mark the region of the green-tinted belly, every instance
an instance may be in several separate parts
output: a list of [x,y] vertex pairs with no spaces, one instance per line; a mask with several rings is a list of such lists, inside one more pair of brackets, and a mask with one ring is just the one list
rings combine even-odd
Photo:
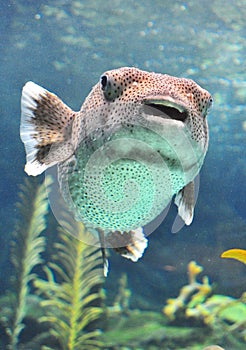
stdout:
[[[140,132],[139,138],[127,135],[127,138],[121,137],[112,139],[102,146],[93,144],[93,149],[84,144],[80,146],[76,152],[77,163],[75,169],[68,175],[68,184],[70,195],[76,209],[76,217],[84,223],[91,227],[99,227],[105,230],[111,230],[128,231],[147,224],[158,216],[170,201],[174,193],[184,186],[183,173],[178,171],[180,164],[176,164],[174,172],[172,168],[173,164],[168,164],[152,144],[150,145],[142,141]],[[168,145],[162,145],[164,149]]]

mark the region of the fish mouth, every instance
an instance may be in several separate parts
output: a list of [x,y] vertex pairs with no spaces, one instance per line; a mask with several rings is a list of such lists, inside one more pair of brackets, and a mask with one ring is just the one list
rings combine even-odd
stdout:
[[187,109],[183,106],[170,99],[149,98],[144,101],[144,112],[148,115],[159,117],[166,119],[170,119],[183,122],[188,118],[188,113]]

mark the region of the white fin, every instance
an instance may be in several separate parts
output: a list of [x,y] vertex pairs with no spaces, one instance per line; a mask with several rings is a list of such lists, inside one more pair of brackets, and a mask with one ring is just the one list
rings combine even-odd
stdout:
[[[74,112],[61,101],[58,97],[47,90],[30,81],[23,86],[21,101],[21,116],[20,135],[25,147],[27,164],[26,162],[25,170],[27,174],[35,176],[40,174],[53,165],[67,158],[72,152],[71,148],[67,141],[65,132],[72,120],[71,116]],[[51,147],[52,147],[53,154],[49,155]],[[59,144],[59,149],[52,146]]]
[[107,258],[105,246],[105,235],[103,230],[99,229],[97,230],[98,232],[99,240],[101,248],[103,264],[103,271],[104,277],[107,277],[109,270],[109,262]]
[[175,198],[175,203],[178,207],[178,213],[179,215],[185,223],[186,225],[190,225],[192,223],[194,212],[194,183],[193,181],[189,183],[183,188],[183,189],[178,192]]
[[104,277],[107,277],[108,276],[109,268],[109,262],[107,258],[105,260],[104,258],[103,267],[103,271]]
[[40,96],[44,94],[46,90],[45,89],[30,81],[23,87],[21,101],[21,119],[20,134],[22,142],[25,144],[26,156],[27,164],[26,162],[25,171],[28,173],[26,174],[35,176],[40,174],[47,169],[48,166],[39,162],[35,159],[37,151],[37,147],[38,143],[36,137],[38,133],[35,129],[35,124],[32,124],[31,121],[33,117],[33,112],[37,106],[37,102],[40,98]]
[[131,244],[125,248],[127,248],[127,253],[123,254],[122,255],[122,256],[131,260],[134,262],[138,261],[139,258],[141,258],[148,244],[148,240],[145,238],[142,227],[131,231],[132,237],[132,244]]
[[[142,227],[136,229],[129,232],[120,233],[120,234],[124,240],[124,235],[127,235],[127,241],[128,241],[127,245],[120,247],[114,247],[114,250],[122,256],[133,261],[134,262],[138,261],[139,258],[141,258],[148,244],[148,241],[145,236]],[[115,231],[112,235],[116,235]]]
[[50,165],[48,166],[44,164],[39,163],[36,159],[35,161],[33,156],[33,158],[31,157],[32,155],[30,152],[28,156],[29,157],[29,161],[27,158],[27,162],[24,169],[27,174],[29,175],[36,176],[42,173],[48,168],[50,167]]

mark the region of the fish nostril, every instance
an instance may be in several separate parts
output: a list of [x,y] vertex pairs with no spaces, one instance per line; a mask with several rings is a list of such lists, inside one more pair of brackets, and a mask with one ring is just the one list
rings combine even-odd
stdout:
[[207,100],[207,107],[210,108],[213,103],[213,98],[210,96]]
[[207,114],[210,110],[212,106],[213,102],[213,97],[212,99],[211,95],[207,101],[207,103],[205,107],[204,115],[206,116]]
[[108,79],[106,75],[102,75],[104,76],[101,76],[100,83],[101,83],[101,87],[103,91],[106,89],[107,85]]

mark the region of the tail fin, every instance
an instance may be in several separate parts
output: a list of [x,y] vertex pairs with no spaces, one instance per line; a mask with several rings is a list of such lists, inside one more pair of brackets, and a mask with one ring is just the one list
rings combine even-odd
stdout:
[[20,135],[25,147],[27,162],[25,168],[26,174],[35,176],[40,174],[48,168],[70,157],[73,153],[73,148],[71,142],[71,130],[73,119],[76,114],[68,107],[55,95],[43,88],[32,82],[27,82],[22,91],[21,104],[21,116]]
[[139,258],[141,258],[148,244],[148,240],[146,239],[142,229],[141,227],[135,230],[131,230],[130,232],[119,233],[121,232],[113,232],[109,235],[107,235],[107,242],[112,246],[114,250],[122,256],[133,261],[134,262],[138,261]]

